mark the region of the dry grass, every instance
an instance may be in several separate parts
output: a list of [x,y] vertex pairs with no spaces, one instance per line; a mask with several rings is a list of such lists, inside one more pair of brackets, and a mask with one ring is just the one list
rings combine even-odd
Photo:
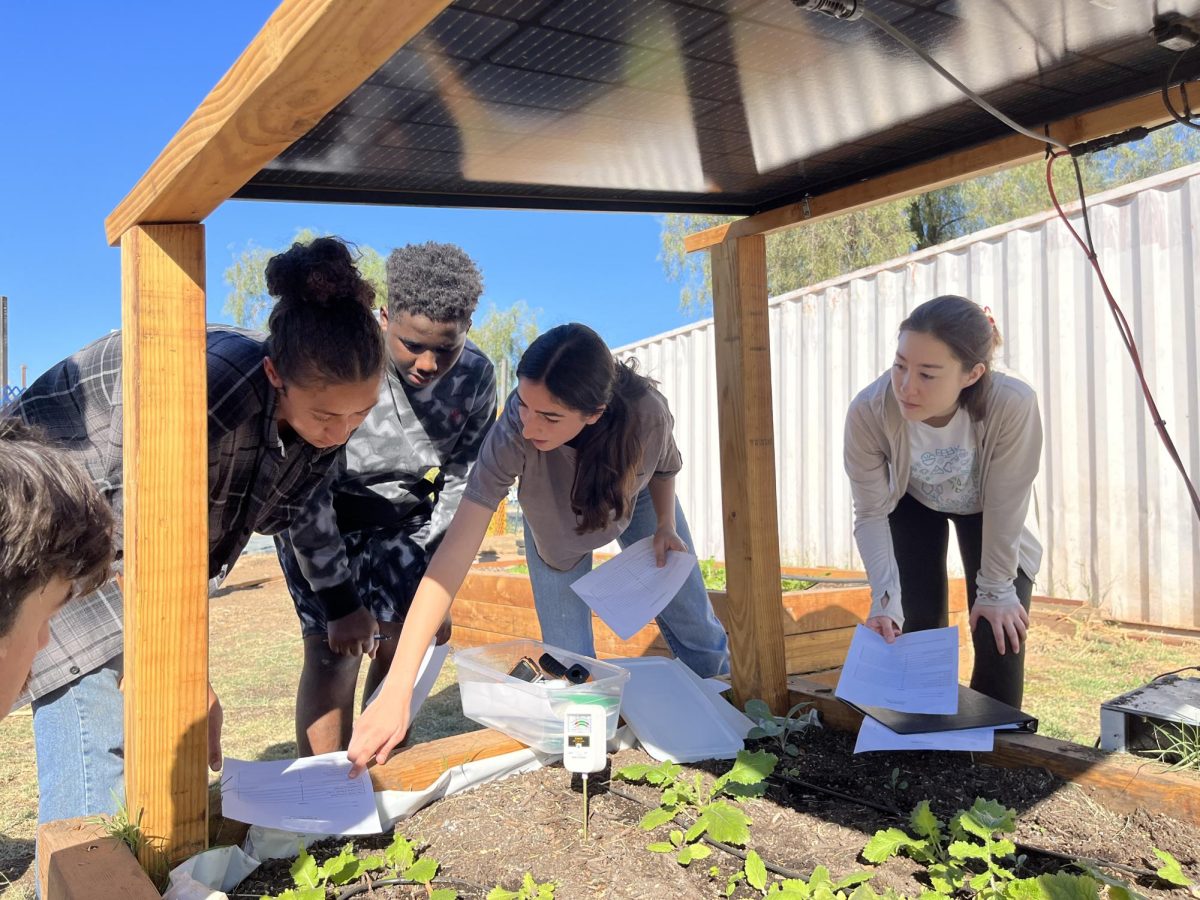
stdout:
[[[213,600],[211,615],[211,668],[213,681],[225,708],[224,753],[229,756],[247,759],[287,758],[295,754],[293,710],[302,652],[297,621],[273,556],[244,558],[227,581],[233,589]],[[1080,613],[1076,618],[1052,623],[1042,616],[1036,622],[1027,662],[1026,709],[1039,718],[1042,734],[1092,745],[1098,734],[1098,703],[1140,685],[1161,672],[1200,663],[1200,643],[1171,641],[1151,636],[1140,640]],[[27,708],[0,723],[0,893],[17,900],[32,898],[33,841],[36,824],[36,784],[31,722]],[[421,742],[479,727],[462,717],[453,665],[449,662],[413,729],[413,742]]]

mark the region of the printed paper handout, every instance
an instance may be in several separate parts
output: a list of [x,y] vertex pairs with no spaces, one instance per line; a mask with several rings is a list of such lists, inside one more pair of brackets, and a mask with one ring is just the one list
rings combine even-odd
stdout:
[[676,595],[697,563],[695,554],[672,550],[667,553],[666,562],[662,569],[656,566],[652,535],[632,544],[617,555],[574,582],[571,587],[603,621],[623,640],[628,639],[653,619]]

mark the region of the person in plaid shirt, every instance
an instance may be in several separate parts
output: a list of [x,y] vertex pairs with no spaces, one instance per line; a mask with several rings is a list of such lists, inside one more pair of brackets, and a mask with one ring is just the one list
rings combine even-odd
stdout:
[[[331,478],[343,444],[376,403],[384,358],[379,326],[372,312],[373,290],[356,269],[348,247],[337,238],[319,238],[270,259],[266,271],[267,290],[278,299],[268,322],[270,337],[224,326],[210,326],[207,332],[209,575],[214,585],[231,569],[253,532],[276,533],[288,527],[310,495]],[[49,645],[36,656],[27,698],[32,701],[39,782],[39,822],[114,811],[123,788],[123,706],[119,688],[123,659],[122,596],[116,580],[110,580],[96,591],[67,606],[51,621]],[[58,364],[33,383],[10,412],[43,430],[50,441],[85,468],[116,514],[118,567],[122,545],[122,336],[115,331]],[[210,767],[220,768],[220,707],[210,689]]]
[[0,720],[4,717],[28,679],[34,655],[49,642],[49,620],[75,593],[88,591],[107,576],[113,555],[111,510],[86,474],[63,452],[47,445],[31,428],[12,418],[0,421]]
[[[345,447],[345,465],[330,488],[317,492],[289,530],[274,535],[279,558],[302,625],[305,653],[297,700],[296,723],[298,754],[304,756],[346,749],[350,738],[355,688],[363,654],[372,657],[363,696],[369,698],[388,671],[412,596],[463,495],[468,472],[497,413],[493,364],[466,336],[483,287],[479,270],[467,254],[455,245],[430,242],[394,250],[388,258],[388,305],[381,312],[389,358],[377,405]],[[450,638],[448,625],[437,636],[441,644]]]

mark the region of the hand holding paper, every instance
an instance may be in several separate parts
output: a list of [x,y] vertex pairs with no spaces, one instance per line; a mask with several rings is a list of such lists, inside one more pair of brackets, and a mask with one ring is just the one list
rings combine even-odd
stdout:
[[631,637],[657,615],[676,595],[697,563],[697,557],[693,554],[676,550],[667,551],[665,566],[657,567],[653,535],[631,544],[619,554],[574,582],[571,587],[605,623],[623,640]]

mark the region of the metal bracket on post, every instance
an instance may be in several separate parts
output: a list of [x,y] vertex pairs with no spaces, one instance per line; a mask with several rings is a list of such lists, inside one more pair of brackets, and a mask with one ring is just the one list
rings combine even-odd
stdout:
[[812,211],[810,203],[810,195],[805,194],[801,201],[801,210],[803,219],[810,219],[812,216]]

